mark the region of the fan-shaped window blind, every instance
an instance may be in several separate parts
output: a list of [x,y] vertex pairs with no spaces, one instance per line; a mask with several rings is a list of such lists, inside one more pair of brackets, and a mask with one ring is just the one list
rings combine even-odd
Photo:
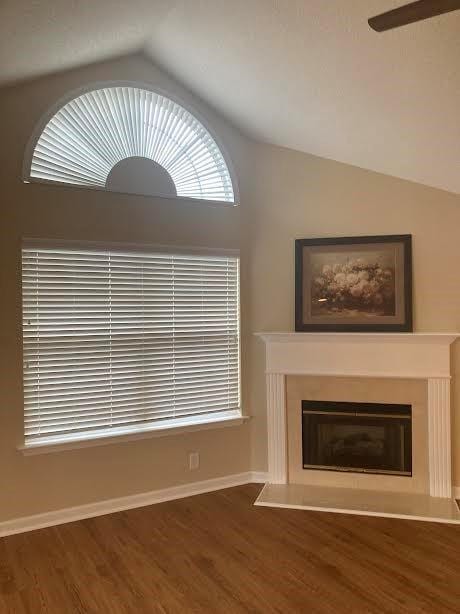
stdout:
[[134,87],[108,87],[87,92],[64,105],[48,122],[40,135],[33,151],[29,179],[53,181],[80,186],[107,188],[107,180],[112,169],[123,160],[141,158],[152,161],[166,171],[174,185],[177,196],[217,201],[234,202],[234,194],[231,177],[222,153],[213,138],[202,124],[188,111],[170,99],[148,90]]
[[81,250],[31,247],[24,247],[22,256],[25,430],[26,445],[43,444],[143,431],[155,428],[240,417],[239,374],[239,339],[238,258],[231,256]]

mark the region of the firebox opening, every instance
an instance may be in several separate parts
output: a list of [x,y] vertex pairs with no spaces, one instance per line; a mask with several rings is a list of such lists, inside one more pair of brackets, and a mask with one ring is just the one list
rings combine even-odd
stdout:
[[339,402],[302,400],[302,452],[304,469],[312,469],[407,476],[412,476],[412,407],[408,405],[372,403]]

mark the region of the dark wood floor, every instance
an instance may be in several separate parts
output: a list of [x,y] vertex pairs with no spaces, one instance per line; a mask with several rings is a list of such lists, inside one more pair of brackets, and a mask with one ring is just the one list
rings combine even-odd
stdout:
[[164,612],[180,613],[197,612],[228,613],[256,612],[305,613],[381,613],[428,612],[434,614],[460,611],[460,574],[459,569],[460,527],[429,523],[311,512],[252,507],[252,503],[261,488],[256,485],[248,485],[217,492],[0,539],[0,613],[56,614],[93,613],[114,614]]

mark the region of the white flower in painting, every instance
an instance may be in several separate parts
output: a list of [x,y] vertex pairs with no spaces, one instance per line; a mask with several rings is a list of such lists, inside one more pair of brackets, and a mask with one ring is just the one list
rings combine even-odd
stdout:
[[365,280],[360,280],[358,283],[353,286],[350,290],[351,295],[356,298],[358,298],[365,295],[369,292],[369,283]]
[[358,275],[354,273],[349,273],[347,276],[347,283],[351,286],[355,285],[358,281]]
[[326,264],[326,265],[323,266],[323,274],[326,275],[330,274],[332,272],[332,268],[331,266]]
[[338,293],[340,289],[337,283],[334,282],[336,281],[332,281],[329,285],[328,288],[328,292],[334,294]]
[[358,278],[361,280],[369,280],[369,275],[368,271],[364,270],[363,270],[358,273]]
[[344,287],[346,284],[347,276],[342,272],[338,273],[336,273],[334,277],[335,283],[340,287]]

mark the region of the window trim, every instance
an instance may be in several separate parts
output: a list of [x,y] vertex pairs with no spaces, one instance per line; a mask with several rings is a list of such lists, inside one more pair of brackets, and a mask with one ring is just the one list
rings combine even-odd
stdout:
[[17,448],[24,456],[28,456],[58,452],[83,448],[98,447],[113,444],[129,442],[167,436],[175,436],[188,433],[206,430],[214,430],[241,425],[251,418],[247,415],[239,414],[235,411],[235,415],[211,419],[205,414],[200,421],[186,422],[185,420],[180,424],[157,425],[147,428],[143,432],[138,430],[121,434],[101,435],[90,438],[55,441],[51,443],[39,443],[19,444]]
[[[93,81],[78,88],[73,89],[61,97],[44,112],[37,122],[26,145],[22,168],[22,181],[26,184],[35,184],[62,187],[70,189],[85,189],[148,198],[166,199],[178,202],[206,204],[215,207],[235,207],[240,205],[240,193],[234,167],[228,152],[221,139],[207,120],[195,106],[169,90],[144,81],[123,80]],[[97,89],[111,88],[112,87],[131,87],[144,89],[162,96],[181,106],[198,120],[209,133],[218,147],[227,167],[232,184],[234,198],[233,202],[220,200],[204,199],[182,196],[160,196],[119,192],[112,192],[100,186],[82,186],[64,182],[31,177],[31,167],[34,151],[41,134],[52,117],[67,104],[76,98]]]
[[219,256],[240,257],[240,249],[236,248],[224,248],[194,245],[181,245],[154,243],[131,243],[115,241],[98,241],[79,239],[58,239],[38,237],[23,237],[21,244],[21,248],[50,248],[102,250],[137,251],[141,252],[150,251],[160,251],[164,253],[181,254],[188,254],[210,256],[214,255]]
[[[80,437],[69,435],[49,437],[50,441],[32,442],[26,443],[23,430],[22,437],[22,442],[15,447],[26,456],[88,447],[92,447],[158,437],[176,435],[203,430],[211,430],[241,425],[251,417],[243,414],[242,400],[239,410],[230,410],[221,414],[202,414],[197,417],[185,417],[166,420],[162,423],[148,424],[141,428],[125,427],[118,432],[110,433],[101,433],[91,436]],[[197,246],[178,246],[172,245],[90,241],[82,240],[57,240],[31,237],[22,239],[21,248],[56,248],[134,251],[132,252],[158,251],[176,254],[210,255],[234,257],[240,259],[240,250]],[[240,365],[238,383],[240,400],[242,399],[241,364],[242,343],[240,325],[238,361]],[[241,324],[241,292],[237,292],[239,296],[238,307],[238,320]],[[22,274],[21,276],[21,297],[22,295]],[[21,325],[21,340],[23,334]]]

